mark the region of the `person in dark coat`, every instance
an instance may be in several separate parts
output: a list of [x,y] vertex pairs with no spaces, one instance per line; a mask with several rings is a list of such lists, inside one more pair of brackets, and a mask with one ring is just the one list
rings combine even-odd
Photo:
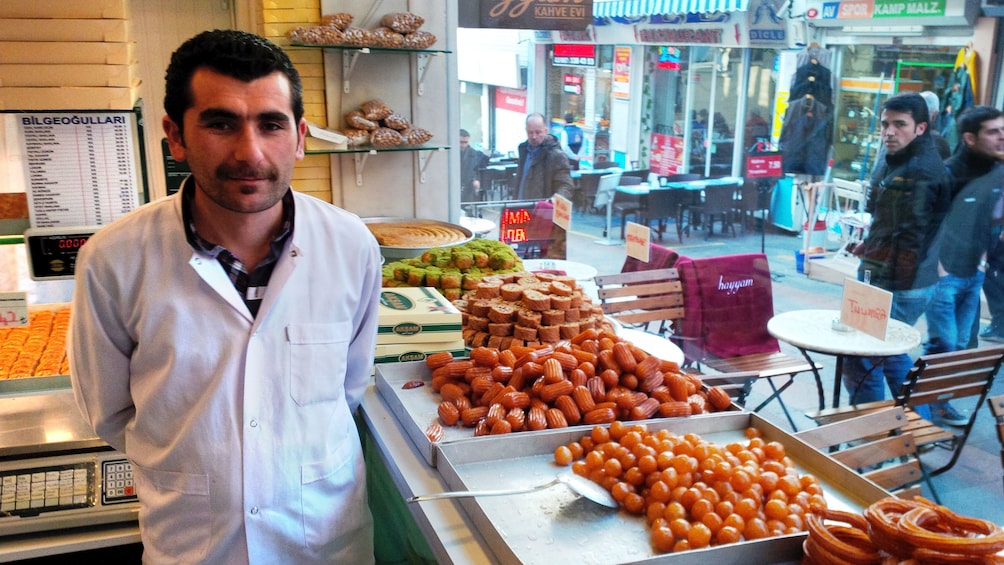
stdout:
[[459,134],[460,148],[461,180],[461,202],[469,202],[481,200],[480,181],[478,177],[479,171],[488,165],[489,159],[487,155],[469,145],[470,135],[467,130],[461,129]]
[[[934,237],[950,204],[950,190],[944,166],[928,132],[929,110],[923,98],[918,93],[900,93],[889,98],[883,106],[881,117],[881,135],[886,151],[886,157],[873,171],[866,209],[873,217],[868,236],[853,251],[860,260],[857,278],[893,293],[890,317],[913,325],[925,311],[933,295],[937,278],[937,257],[929,254]],[[903,354],[881,359],[849,356],[844,365],[844,384],[852,404],[885,399],[885,384],[894,395],[898,393],[912,362],[908,355]]]
[[[518,200],[546,200],[558,195],[571,200],[573,189],[568,158],[562,150],[557,139],[548,133],[547,121],[542,114],[532,113],[526,117],[527,140],[518,146],[518,164],[516,178],[516,189],[512,197]],[[551,241],[545,253],[546,257],[562,259],[566,258],[566,231],[552,224]]]
[[[1004,167],[997,160],[1004,151],[1004,113],[990,106],[974,106],[962,112],[956,119],[962,145],[946,163],[953,196],[951,206],[939,230],[932,253],[938,257],[937,270],[939,276],[934,295],[926,313],[929,339],[925,346],[925,355],[968,349],[971,345],[972,335],[980,313],[980,295],[988,265],[988,251],[996,239],[993,216],[996,203],[1000,200],[1004,183]],[[958,426],[967,425],[969,418],[959,413],[946,401],[931,404],[932,415],[942,423]]]
[[548,133],[547,121],[542,114],[532,113],[526,119],[527,140],[518,146],[518,164],[516,177],[517,187],[513,197],[518,200],[531,199],[548,199],[557,194],[570,199],[572,194],[573,184],[571,179],[568,159],[563,152],[557,139]]

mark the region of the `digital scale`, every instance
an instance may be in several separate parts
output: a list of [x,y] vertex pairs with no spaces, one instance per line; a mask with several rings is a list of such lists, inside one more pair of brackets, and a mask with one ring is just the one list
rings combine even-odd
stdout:
[[[138,521],[138,503],[131,465],[126,458],[98,438],[80,415],[74,401],[72,390],[66,388],[33,393],[19,392],[15,395],[0,395],[0,418],[6,424],[0,432],[0,546],[6,536],[116,523]],[[65,381],[67,377],[50,377]]]
[[30,278],[34,280],[54,280],[73,279],[77,256],[81,248],[101,226],[86,226],[82,227],[28,228],[24,233],[25,247],[28,259]]

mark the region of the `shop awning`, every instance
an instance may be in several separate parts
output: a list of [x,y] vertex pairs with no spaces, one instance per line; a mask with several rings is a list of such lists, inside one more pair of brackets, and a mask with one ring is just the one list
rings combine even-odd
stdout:
[[593,7],[593,16],[598,17],[632,17],[667,14],[696,13],[730,12],[747,10],[750,0],[594,0]]

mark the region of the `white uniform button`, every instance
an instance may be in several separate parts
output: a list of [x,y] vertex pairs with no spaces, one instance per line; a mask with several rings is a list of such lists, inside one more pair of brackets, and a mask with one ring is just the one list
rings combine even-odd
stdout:
[[257,515],[259,511],[258,507],[257,506],[253,506],[250,511],[251,514],[253,515]]
[[251,426],[249,427],[255,428],[258,426],[258,422],[256,420],[252,419],[249,424]]

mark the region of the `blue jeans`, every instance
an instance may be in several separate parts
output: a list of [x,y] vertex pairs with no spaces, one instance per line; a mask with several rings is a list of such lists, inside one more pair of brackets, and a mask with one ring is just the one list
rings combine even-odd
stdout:
[[969,277],[960,277],[950,274],[940,277],[933,297],[926,313],[929,340],[925,345],[925,354],[939,353],[962,350],[968,347],[972,326],[979,315],[980,305],[980,293],[985,277],[985,272],[977,270],[975,274]]
[[[886,385],[894,396],[898,395],[907,374],[914,361],[906,353],[885,357],[863,357],[849,356],[844,359],[843,370],[843,385],[849,396],[849,404],[870,402],[884,399]],[[913,326],[927,309],[937,285],[931,285],[924,288],[893,292],[890,317]]]

